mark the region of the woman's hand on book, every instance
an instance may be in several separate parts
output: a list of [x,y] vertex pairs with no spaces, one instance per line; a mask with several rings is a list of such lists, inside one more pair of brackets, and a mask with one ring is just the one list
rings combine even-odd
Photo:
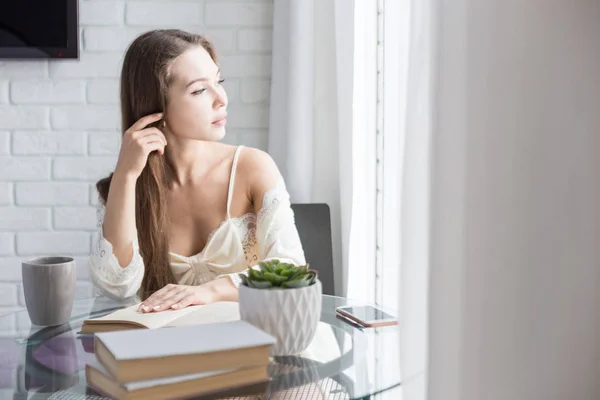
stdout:
[[190,286],[186,285],[169,284],[151,295],[140,305],[139,311],[144,312],[157,312],[171,309],[176,310],[185,308],[189,306],[208,304],[217,301],[216,294],[211,285]]

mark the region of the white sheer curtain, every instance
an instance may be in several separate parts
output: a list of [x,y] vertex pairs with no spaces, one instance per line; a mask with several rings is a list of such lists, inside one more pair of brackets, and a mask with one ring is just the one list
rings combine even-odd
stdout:
[[357,9],[364,9],[364,3],[350,0],[274,0],[273,56],[269,137],[268,149],[284,175],[293,202],[325,202],[331,207],[336,289],[338,294],[369,301],[373,298],[374,276],[365,265],[373,265],[375,247],[374,242],[374,198],[367,193],[374,193],[373,171],[374,139],[368,139],[369,107],[374,107],[374,101],[369,102],[374,86],[363,77],[372,75],[365,69],[364,57],[369,55],[364,39],[365,20],[355,18]]
[[[384,283],[383,288],[384,296],[395,300],[400,322],[401,336],[400,348],[402,383],[402,400],[422,400],[426,398],[426,381],[428,321],[428,310],[430,247],[430,207],[431,141],[435,103],[433,88],[435,68],[435,11],[433,1],[387,0],[385,4],[384,27],[384,79],[386,83],[384,90],[384,164],[385,168],[384,181]],[[399,249],[392,241],[401,242]],[[391,286],[396,282],[396,290]]]
[[427,0],[402,0],[403,12],[409,12],[408,50],[398,90],[405,100],[398,101],[404,134],[397,148],[404,154],[401,170],[401,269],[399,306],[402,332],[403,400],[461,400],[600,399],[600,267],[600,186],[597,173],[600,166],[600,45],[600,2],[458,0],[450,2]]

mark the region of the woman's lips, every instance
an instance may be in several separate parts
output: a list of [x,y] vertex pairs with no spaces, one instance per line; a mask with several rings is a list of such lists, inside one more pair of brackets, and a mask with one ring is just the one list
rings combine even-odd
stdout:
[[223,126],[225,125],[227,120],[225,115],[212,122],[213,125],[218,126]]

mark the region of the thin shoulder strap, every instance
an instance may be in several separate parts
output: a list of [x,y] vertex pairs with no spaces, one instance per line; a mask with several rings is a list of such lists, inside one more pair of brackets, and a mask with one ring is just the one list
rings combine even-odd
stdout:
[[231,218],[230,213],[230,209],[233,192],[234,186],[235,177],[237,166],[239,155],[241,150],[243,146],[239,145],[235,152],[231,170],[227,200],[227,218],[229,219]]

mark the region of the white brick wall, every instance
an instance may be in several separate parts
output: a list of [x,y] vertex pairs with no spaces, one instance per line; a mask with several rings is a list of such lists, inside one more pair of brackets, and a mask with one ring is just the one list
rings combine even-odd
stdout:
[[0,81],[0,104],[4,104],[8,103],[9,95],[9,82],[7,81]]
[[13,254],[14,250],[14,236],[12,233],[8,233],[2,232],[4,233],[0,233],[0,256],[7,256]]
[[118,104],[119,100],[119,84],[118,79],[99,79],[88,82],[87,90],[87,102],[91,104]]
[[86,149],[86,137],[80,132],[75,132],[61,131],[57,132],[49,131],[14,131],[12,143],[12,155],[75,155],[85,155]]
[[0,206],[4,206],[12,204],[13,199],[12,192],[13,192],[12,188],[12,184],[8,182],[4,182],[0,181]]
[[85,103],[85,98],[86,82],[82,80],[51,80],[20,80],[11,82],[10,89],[10,99],[13,104],[40,104],[44,105],[51,104],[80,104]]
[[7,155],[11,152],[9,150],[10,144],[10,132],[0,132],[0,155]]
[[228,133],[224,142],[266,148],[271,67],[272,0],[80,0],[80,60],[20,61],[0,60],[0,314],[24,307],[20,267],[20,261],[39,254],[62,254],[75,256],[78,263],[78,296],[90,296],[92,292],[88,273],[85,267],[96,227],[95,207],[98,203],[94,182],[113,170],[120,146],[120,126],[118,80],[124,51],[133,38],[144,31],[156,28],[179,28],[203,34],[213,41],[217,49],[230,103]]
[[238,46],[240,50],[251,52],[256,52],[269,53],[272,48],[272,31],[268,29],[243,29],[238,32]]
[[89,192],[88,183],[54,182],[19,182],[15,184],[15,201],[18,206],[53,206],[76,205],[85,205],[89,204],[88,196]]
[[116,132],[90,132],[88,135],[88,155],[118,155],[121,139],[121,133],[114,131]]

